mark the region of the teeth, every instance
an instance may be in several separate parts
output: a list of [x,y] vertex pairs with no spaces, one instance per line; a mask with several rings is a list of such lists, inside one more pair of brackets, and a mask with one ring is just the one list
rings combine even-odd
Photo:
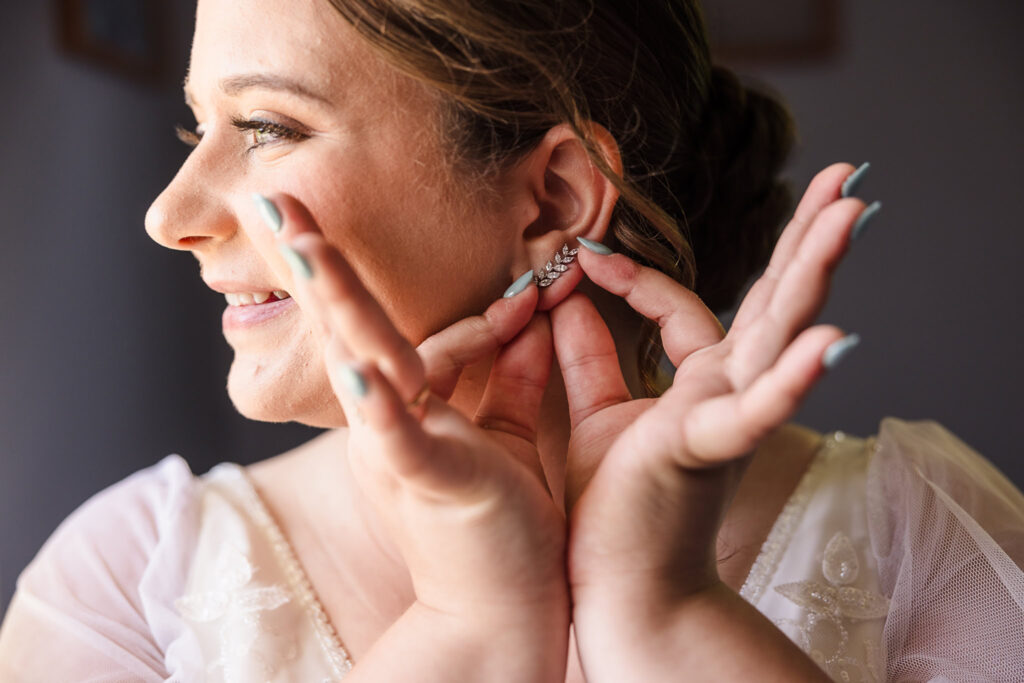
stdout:
[[233,293],[226,293],[225,298],[229,306],[243,306],[263,304],[269,300],[272,295],[281,300],[291,297],[285,290],[275,290],[271,292]]

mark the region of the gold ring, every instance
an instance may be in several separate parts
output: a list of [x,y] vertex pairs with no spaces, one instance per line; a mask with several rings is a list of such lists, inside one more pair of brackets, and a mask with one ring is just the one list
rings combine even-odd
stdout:
[[428,381],[425,381],[424,384],[417,394],[414,399],[407,403],[407,410],[413,410],[424,404],[430,395],[431,391],[430,385]]

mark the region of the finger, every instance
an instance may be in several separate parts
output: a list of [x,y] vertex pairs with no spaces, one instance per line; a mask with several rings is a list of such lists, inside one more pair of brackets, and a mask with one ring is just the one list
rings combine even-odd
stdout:
[[612,293],[624,298],[633,309],[642,315],[657,322],[660,328],[664,349],[673,365],[677,366],[689,355],[695,351],[720,341],[724,334],[721,324],[695,293],[661,272],[639,264],[623,254],[600,255],[584,248],[579,251],[578,260],[583,270],[594,283]]
[[359,419],[350,423],[350,447],[361,464],[387,473],[434,495],[450,494],[465,487],[477,472],[472,456],[457,443],[447,442],[440,444],[425,429],[426,424],[455,419],[467,424],[467,420],[438,398],[431,396],[427,402],[423,423],[406,409],[405,402],[382,372],[370,361],[347,362],[333,352],[329,356],[328,373],[333,387],[348,414],[358,415]]
[[292,238],[290,246],[307,259],[314,274],[308,285],[318,302],[325,323],[333,334],[339,338],[355,357],[372,361],[405,400],[410,401],[416,397],[425,382],[425,373],[422,362],[415,349],[396,328],[381,306],[365,287],[340,252],[326,241],[321,233],[307,232]]
[[813,178],[790,220],[779,239],[766,270],[750,290],[736,314],[730,329],[741,330],[764,310],[785,267],[795,255],[814,220],[821,210],[840,198],[843,183],[855,169],[849,163],[836,163],[822,170]]
[[[302,257],[312,275],[298,271],[294,279],[305,295],[300,301],[318,322],[324,335],[333,334],[346,345],[354,357],[372,360],[394,385],[397,391],[409,401],[416,397],[425,382],[425,374],[419,357],[411,345],[396,328],[375,298],[371,295],[340,251],[328,242],[313,217],[302,203],[287,194],[278,193],[265,197],[278,217],[277,243],[293,250]],[[267,221],[273,230],[273,220]]]
[[791,418],[824,371],[823,356],[830,345],[843,338],[843,332],[834,326],[822,325],[807,329],[790,344],[772,367],[762,374],[744,391],[728,394],[697,404],[685,416],[683,426],[687,448],[680,452],[680,464],[686,467],[712,466],[744,455],[752,451],[765,436]]
[[569,405],[571,428],[574,429],[589,416],[602,409],[632,399],[622,373],[612,336],[593,303],[583,293],[575,292],[550,311],[554,348],[564,380]]
[[427,379],[434,393],[445,400],[449,399],[464,368],[482,360],[518,335],[530,321],[536,307],[538,296],[537,288],[531,284],[519,294],[493,302],[482,314],[463,319],[425,339],[417,348],[425,369]]
[[857,217],[864,209],[864,203],[858,199],[849,198],[837,201],[819,213],[799,249],[782,274],[764,312],[736,337],[735,349],[730,360],[729,374],[735,386],[744,388],[766,368],[772,365],[797,334],[814,321],[825,304],[834,271],[848,247],[850,230]]
[[490,435],[500,442],[544,482],[544,476],[537,454],[537,435],[541,404],[550,373],[552,357],[552,338],[551,327],[547,314],[536,314],[524,330],[502,349],[494,361],[484,393],[473,421],[478,425],[489,430]]

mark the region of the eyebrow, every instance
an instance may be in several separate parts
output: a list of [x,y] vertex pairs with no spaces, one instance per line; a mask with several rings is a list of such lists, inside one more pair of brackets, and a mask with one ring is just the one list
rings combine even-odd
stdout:
[[[219,84],[222,91],[229,96],[236,96],[247,89],[262,89],[286,92],[325,105],[332,105],[328,99],[301,83],[283,76],[272,74],[252,73],[232,76],[222,79]],[[189,82],[187,78],[184,83],[185,103],[191,106],[193,102],[189,92]]]

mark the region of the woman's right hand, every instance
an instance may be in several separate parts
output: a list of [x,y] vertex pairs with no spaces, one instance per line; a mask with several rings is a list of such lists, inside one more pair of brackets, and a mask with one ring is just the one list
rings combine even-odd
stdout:
[[[367,656],[382,647],[390,656],[378,659],[373,680],[399,673],[395,667],[415,665],[422,681],[423,651],[428,650],[449,677],[455,661],[463,659],[470,668],[453,678],[528,680],[559,679],[565,672],[569,606],[564,557],[565,523],[545,484],[536,446],[539,411],[552,360],[551,330],[546,314],[535,315],[537,288],[494,303],[484,315],[461,321],[423,342],[421,355],[400,333],[337,249],[328,243],[305,208],[293,198],[276,194],[273,199],[285,225],[275,241],[294,249],[290,258],[295,284],[292,290],[305,314],[316,317],[322,334],[328,375],[349,422],[349,465],[363,491],[375,504],[412,577],[417,602]],[[446,403],[462,367],[501,346],[476,416],[471,420]],[[413,648],[417,661],[395,659],[394,639]],[[421,406],[408,410],[407,406],[425,384],[433,389]],[[265,250],[275,240],[268,234],[257,237]]]

